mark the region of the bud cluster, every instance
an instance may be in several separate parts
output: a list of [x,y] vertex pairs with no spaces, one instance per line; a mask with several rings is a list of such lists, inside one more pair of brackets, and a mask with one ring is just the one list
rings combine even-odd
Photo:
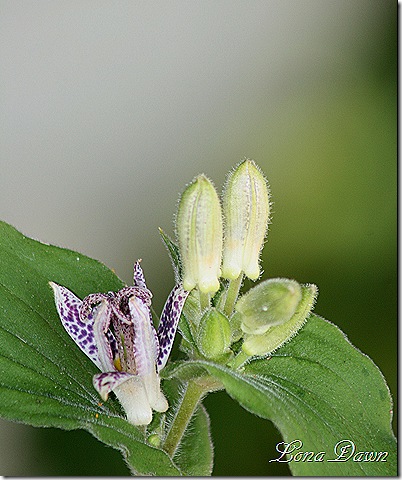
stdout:
[[250,356],[268,354],[296,333],[303,324],[313,306],[316,294],[316,286],[303,286],[293,280],[283,279],[271,279],[261,283],[239,298],[239,294],[244,276],[254,281],[261,277],[260,257],[270,221],[270,202],[268,182],[254,161],[245,159],[229,174],[221,201],[212,182],[203,174],[198,176],[187,187],[180,198],[176,219],[176,232],[178,248],[165,235],[163,238],[169,249],[180,261],[175,263],[175,270],[181,272],[181,280],[184,290],[198,292],[198,296],[191,293],[182,313],[186,323],[182,330],[185,347],[188,353],[190,344],[194,344],[197,355],[237,367]]
[[[197,286],[202,293],[216,293],[220,286],[219,277],[231,280],[237,279],[243,273],[252,280],[256,280],[260,274],[259,259],[267,229],[269,218],[269,192],[266,180],[254,161],[246,159],[229,175],[223,195],[223,210],[217,193],[211,181],[204,175],[199,175],[186,189],[180,198],[176,222],[176,227],[183,271],[183,285],[186,290],[191,290]],[[225,234],[223,238],[223,223],[225,227]],[[223,262],[221,271],[222,256]]]

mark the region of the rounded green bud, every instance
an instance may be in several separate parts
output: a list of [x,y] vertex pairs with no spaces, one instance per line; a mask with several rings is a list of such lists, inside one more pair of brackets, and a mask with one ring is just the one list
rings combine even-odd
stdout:
[[219,282],[222,251],[223,233],[221,207],[217,193],[211,181],[204,175],[200,175],[188,186],[182,195],[179,203],[176,221],[176,229],[183,271],[183,288],[188,291],[198,286],[202,293],[214,293],[221,287]]
[[277,278],[267,280],[259,284],[251,289],[237,301],[235,309],[241,316],[241,327],[243,332],[257,335],[265,333],[270,327],[287,322],[294,314],[302,296],[301,287],[299,283],[293,280]]
[[242,162],[228,177],[223,197],[223,209],[225,221],[225,231],[222,272],[222,276],[230,280],[237,279],[242,272],[252,280],[256,280],[260,274],[259,258],[268,226],[270,210],[269,191],[266,179],[253,160],[247,159]]
[[226,316],[217,310],[213,308],[205,312],[201,319],[198,332],[197,342],[199,350],[206,358],[215,359],[226,353],[231,345],[231,329],[229,321]]
[[160,448],[161,443],[161,439],[159,435],[157,434],[151,434],[148,438],[148,440],[149,444],[157,448]]
[[297,334],[308,318],[314,306],[318,292],[317,285],[309,284],[301,286],[302,295],[294,313],[289,320],[281,324],[269,327],[264,333],[259,335],[253,334],[245,334],[244,341],[242,348],[243,352],[249,356],[256,355],[265,355],[270,354]]

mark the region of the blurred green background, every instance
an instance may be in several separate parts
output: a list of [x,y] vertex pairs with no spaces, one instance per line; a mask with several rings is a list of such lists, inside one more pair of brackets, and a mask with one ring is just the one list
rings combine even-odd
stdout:
[[[1,108],[5,126],[1,134],[0,217],[36,239],[71,248],[103,261],[129,284],[133,261],[140,257],[159,312],[174,282],[169,260],[157,233],[158,225],[171,234],[178,194],[197,173],[206,172],[220,189],[231,166],[246,156],[257,161],[270,180],[274,217],[263,255],[264,278],[279,276],[317,284],[320,291],[315,311],[340,327],[355,346],[371,357],[385,375],[396,406],[397,384],[397,2],[364,0],[267,0],[263,1],[147,2],[48,2],[0,1]],[[125,475],[129,473],[118,452],[109,449],[84,432],[33,428],[0,420],[0,475]],[[281,437],[272,424],[244,411],[224,393],[214,393],[204,401],[210,415],[216,460],[214,475],[289,475],[287,466],[269,462]]]

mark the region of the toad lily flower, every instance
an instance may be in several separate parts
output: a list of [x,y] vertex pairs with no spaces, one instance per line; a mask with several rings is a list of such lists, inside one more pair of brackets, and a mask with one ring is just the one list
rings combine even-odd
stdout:
[[122,288],[119,292],[98,293],[92,294],[81,300],[65,287],[49,282],[54,291],[56,307],[63,326],[78,346],[102,372],[93,376],[93,384],[103,400],[107,400],[109,393],[114,392],[125,410],[129,422],[135,425],[148,425],[152,419],[152,409],[162,413],[168,409],[168,403],[161,390],[159,372],[166,364],[172,347],[182,309],[188,294],[181,285],[176,285],[168,297],[161,316],[158,331],[153,327],[150,309],[152,293],[147,289],[143,273],[138,260],[134,267],[134,286]]

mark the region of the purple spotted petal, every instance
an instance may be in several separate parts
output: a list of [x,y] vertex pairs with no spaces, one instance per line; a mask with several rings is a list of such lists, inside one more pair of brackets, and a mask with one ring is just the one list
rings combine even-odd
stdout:
[[94,375],[93,379],[93,383],[94,387],[98,392],[103,400],[106,401],[110,392],[133,376],[126,372],[121,372],[115,371],[113,372],[107,372],[99,374]]
[[144,376],[155,372],[155,363],[158,356],[159,347],[157,335],[150,319],[150,314],[149,307],[139,298],[134,296],[129,299],[129,306],[132,323],[135,334],[133,342],[133,354],[135,359],[136,373],[140,376]]
[[55,300],[57,310],[62,323],[66,331],[83,352],[93,361],[98,368],[101,368],[101,364],[98,356],[98,352],[94,337],[93,327],[91,323],[83,323],[80,319],[79,311],[82,304],[82,301],[66,288],[53,282],[49,282],[53,289]]
[[140,265],[141,260],[138,260],[134,265],[134,280],[133,285],[137,287],[143,288],[147,288],[143,271]]
[[160,349],[157,364],[158,372],[165,366],[171,351],[173,344],[178,324],[183,307],[189,293],[188,291],[185,291],[181,285],[176,285],[171,292],[166,301],[160,320],[157,333],[159,340]]
[[112,353],[113,359],[117,358],[118,350],[116,339],[114,335],[110,329],[106,332],[106,334],[107,340],[110,346]]
[[134,286],[128,286],[130,287],[125,287],[115,294],[116,298],[116,300],[120,301],[125,297],[130,297],[134,296],[140,298],[143,302],[145,304],[149,306],[151,305],[151,303],[152,293],[147,289]]
[[108,300],[109,298],[108,294],[98,293],[94,293],[96,294],[91,294],[85,297],[82,302],[80,309],[80,318],[82,322],[93,322],[93,317],[92,313],[94,305],[101,303],[102,300]]

